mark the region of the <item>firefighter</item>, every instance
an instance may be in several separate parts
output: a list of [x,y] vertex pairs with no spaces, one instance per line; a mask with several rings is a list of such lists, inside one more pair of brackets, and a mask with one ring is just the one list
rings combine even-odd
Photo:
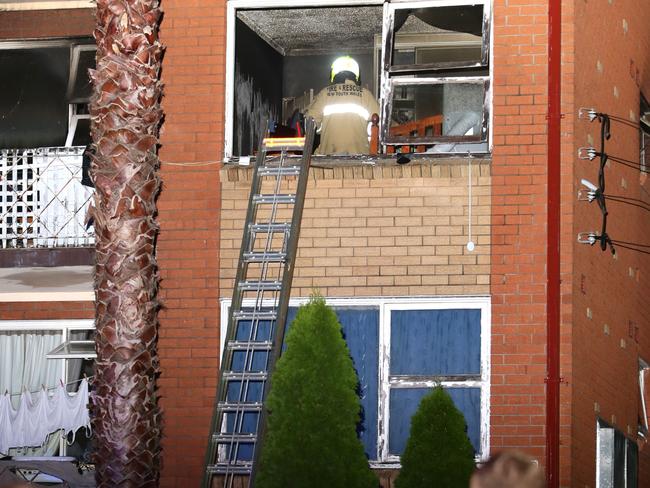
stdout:
[[343,56],[335,60],[331,67],[330,81],[331,85],[322,90],[315,98],[307,110],[306,115],[314,118],[319,128],[320,138],[320,144],[315,154],[336,155],[368,154],[370,149],[368,125],[374,113],[379,113],[379,104],[370,91],[360,86],[359,65],[354,59],[348,56]]

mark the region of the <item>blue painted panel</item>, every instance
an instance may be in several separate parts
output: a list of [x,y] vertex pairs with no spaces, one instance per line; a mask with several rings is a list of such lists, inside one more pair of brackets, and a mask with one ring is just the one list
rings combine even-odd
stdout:
[[[378,350],[379,332],[379,308],[369,308],[351,307],[349,308],[334,308],[342,328],[343,335],[347,343],[359,381],[359,389],[362,411],[358,434],[364,446],[366,454],[370,460],[377,460],[377,420],[378,388],[378,372],[379,354]],[[290,324],[295,317],[298,308],[291,307],[289,311],[287,323]]]
[[[400,455],[405,448],[410,431],[411,418],[416,411],[423,396],[430,392],[430,389],[422,388],[413,389],[393,388],[390,393],[389,449],[390,455]],[[450,395],[456,406],[464,415],[467,425],[467,434],[476,452],[480,452],[480,388],[446,388],[445,391]]]
[[454,310],[397,310],[391,312],[391,355],[390,374],[395,375],[433,375],[480,374],[480,314],[480,310]]

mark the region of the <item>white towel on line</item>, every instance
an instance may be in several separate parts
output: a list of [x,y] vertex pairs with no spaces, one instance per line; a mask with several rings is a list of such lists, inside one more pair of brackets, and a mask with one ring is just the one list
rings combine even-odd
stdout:
[[67,392],[65,386],[59,385],[51,397],[44,388],[33,397],[29,392],[22,392],[18,408],[14,409],[8,394],[0,396],[0,454],[7,454],[10,448],[23,447],[38,447],[44,444],[49,434],[62,430],[64,434],[75,433],[81,428],[90,429],[90,421],[88,407],[89,394],[88,389],[88,382],[85,378],[81,382],[77,393],[73,395]]

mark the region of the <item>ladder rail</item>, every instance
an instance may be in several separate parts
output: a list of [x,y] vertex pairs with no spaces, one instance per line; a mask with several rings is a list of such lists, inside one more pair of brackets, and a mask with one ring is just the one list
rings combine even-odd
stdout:
[[[278,305],[278,316],[275,326],[274,346],[268,357],[267,369],[269,376],[264,385],[263,399],[266,400],[271,387],[273,370],[277,361],[281,354],[286,328],[286,321],[297,252],[305,198],[309,175],[309,167],[311,160],[311,149],[314,143],[315,131],[315,123],[313,119],[308,119],[305,128],[305,150],[302,156],[302,170],[299,177],[296,192],[296,199],[291,226],[292,230],[286,252],[287,257],[282,280],[283,285]],[[268,410],[264,406],[258,421],[256,446],[254,450],[253,463],[249,484],[249,488],[254,488],[256,473],[259,469],[264,441],[267,427]]]
[[[218,406],[220,402],[227,400],[227,381],[221,373],[225,365],[231,364],[233,352],[228,347],[224,348],[219,366],[220,378],[217,387],[214,409],[215,413],[212,417],[210,429],[210,435],[221,429],[221,417],[218,413]],[[237,330],[237,320],[234,316],[233,312],[241,308],[242,294],[238,286],[240,282],[244,280],[247,270],[247,266],[238,266],[235,280],[230,308],[226,333],[226,344],[236,338]],[[257,212],[257,206],[253,203],[255,195],[259,193],[261,185],[261,179],[259,175],[260,157],[262,157],[263,138],[260,138],[258,154],[253,170],[251,189],[244,223],[254,222]],[[206,450],[205,467],[209,466],[218,456],[218,445],[210,441]],[[244,255],[250,244],[253,235],[244,227],[239,258],[239,263],[241,263]],[[202,486],[206,488],[210,487],[213,478],[205,469],[203,476]]]
[[[309,118],[305,138],[291,140],[261,139],[254,169],[237,270],[229,312],[224,351],[221,358],[219,379],[202,484],[203,488],[210,488],[214,475],[224,475],[224,487],[232,487],[236,477],[250,473],[248,485],[252,487],[266,428],[266,410],[264,402],[270,389],[272,372],[282,349],[292,282],[314,138],[315,122]],[[276,221],[280,205],[293,205],[291,224]],[[295,195],[281,195],[282,183],[290,176],[297,176]],[[263,177],[275,177],[273,194],[262,194]],[[258,337],[261,329],[263,322],[269,323],[268,339]],[[289,155],[289,151],[303,151],[299,166]],[[252,371],[257,357],[261,358],[265,367],[264,371]],[[247,280],[250,264],[257,265],[255,279]],[[244,421],[247,414],[252,414],[255,427],[254,434],[250,434],[251,424]],[[254,304],[243,306],[246,294],[255,294]],[[266,222],[257,222],[258,210],[264,206]],[[241,322],[250,323],[250,329],[244,329],[246,338],[240,336]],[[272,249],[278,235],[282,236],[280,251]],[[240,459],[241,446],[247,446],[244,457]],[[239,388],[230,395],[229,388],[232,384]],[[234,361],[243,354],[243,361]],[[269,151],[277,154],[267,157]],[[253,398],[261,393],[261,398]]]

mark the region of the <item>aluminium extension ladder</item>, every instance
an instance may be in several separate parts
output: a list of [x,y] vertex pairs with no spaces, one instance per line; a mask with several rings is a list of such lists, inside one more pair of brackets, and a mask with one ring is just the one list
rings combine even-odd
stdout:
[[[242,243],[230,310],[215,407],[213,415],[202,488],[211,488],[215,476],[219,479],[218,487],[245,486],[245,475],[250,475],[248,485],[252,486],[265,429],[265,413],[263,403],[270,386],[270,376],[282,348],[292,280],[316,125],[309,118],[304,138],[263,139],[255,163]],[[272,193],[262,193],[263,182],[267,185],[272,184]],[[288,192],[289,185],[295,187],[293,193]]]

